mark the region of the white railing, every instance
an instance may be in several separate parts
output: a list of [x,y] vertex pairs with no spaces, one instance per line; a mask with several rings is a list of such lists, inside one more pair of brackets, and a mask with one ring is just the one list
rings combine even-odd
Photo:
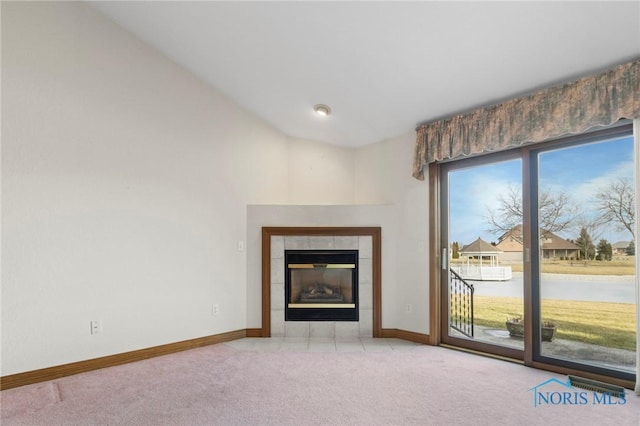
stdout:
[[489,281],[504,281],[512,279],[512,270],[510,266],[487,266],[465,265],[453,266],[450,268],[453,270],[464,279],[468,280]]

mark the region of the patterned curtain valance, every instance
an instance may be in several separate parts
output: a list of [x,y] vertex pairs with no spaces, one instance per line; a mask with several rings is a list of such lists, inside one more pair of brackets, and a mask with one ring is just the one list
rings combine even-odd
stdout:
[[432,162],[487,152],[497,151],[572,134],[582,133],[596,126],[610,125],[623,118],[640,118],[640,61],[636,60],[619,66],[594,76],[583,78],[573,82],[543,90],[530,95],[507,101],[501,104],[477,110],[468,114],[455,116],[419,126],[414,154],[413,175],[418,180],[424,180],[424,166]]

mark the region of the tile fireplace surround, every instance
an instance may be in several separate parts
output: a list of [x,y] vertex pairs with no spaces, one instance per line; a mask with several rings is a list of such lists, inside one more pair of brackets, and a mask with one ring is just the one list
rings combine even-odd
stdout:
[[[379,289],[374,290],[374,257],[374,235],[363,232],[363,235],[357,235],[358,228],[350,228],[355,235],[346,235],[342,232],[338,231],[333,234],[331,229],[310,231],[308,235],[301,234],[297,235],[295,230],[286,227],[287,231],[278,236],[277,229],[267,233],[267,241],[263,241],[263,245],[268,245],[270,253],[269,257],[270,267],[269,285],[270,298],[269,304],[270,336],[275,337],[300,338],[326,338],[345,339],[363,337],[374,338],[374,320],[377,315],[374,311],[374,291],[379,293]],[[359,321],[285,321],[284,317],[285,269],[284,251],[291,249],[303,250],[310,249],[341,249],[358,250],[359,276],[358,284],[359,300]]]

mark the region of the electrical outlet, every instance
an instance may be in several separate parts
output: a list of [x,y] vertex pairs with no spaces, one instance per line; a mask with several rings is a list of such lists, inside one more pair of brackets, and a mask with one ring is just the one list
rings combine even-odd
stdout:
[[212,315],[218,315],[219,313],[219,305],[217,304],[213,304],[212,307]]
[[100,320],[93,320],[91,321],[90,322],[90,327],[91,335],[95,335],[101,333],[102,329],[101,322]]
[[405,306],[406,313],[412,313],[412,304],[406,304],[406,308]]

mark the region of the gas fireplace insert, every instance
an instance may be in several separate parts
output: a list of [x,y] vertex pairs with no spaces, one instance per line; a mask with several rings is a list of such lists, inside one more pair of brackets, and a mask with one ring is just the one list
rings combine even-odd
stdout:
[[358,250],[285,250],[285,321],[358,321]]

